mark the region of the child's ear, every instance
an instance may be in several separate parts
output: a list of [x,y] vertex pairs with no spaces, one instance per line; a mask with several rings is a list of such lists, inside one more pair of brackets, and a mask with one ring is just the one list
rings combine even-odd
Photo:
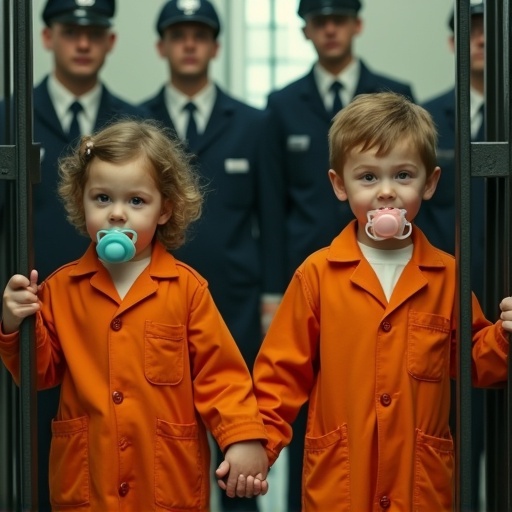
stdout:
[[425,186],[423,197],[424,200],[430,200],[433,195],[435,191],[441,175],[441,171],[440,167],[436,167],[427,180]]
[[165,200],[164,205],[163,203],[158,223],[160,225],[162,225],[168,222],[172,215],[172,206],[170,201],[169,200]]
[[328,175],[332,185],[335,194],[337,198],[341,201],[346,201],[348,198],[344,184],[342,178],[332,169],[328,170]]

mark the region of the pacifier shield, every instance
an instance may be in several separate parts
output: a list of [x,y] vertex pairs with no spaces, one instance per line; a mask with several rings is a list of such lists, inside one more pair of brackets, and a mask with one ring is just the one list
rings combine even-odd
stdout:
[[130,238],[126,233],[118,230],[102,230],[97,233],[98,242],[96,248],[97,254],[101,260],[112,263],[119,263],[129,261],[134,257],[136,250],[135,246],[136,234],[130,230],[126,230],[126,231],[134,234],[134,239]]
[[373,227],[374,233],[378,236],[385,238],[390,238],[394,236],[399,232],[400,226],[399,221],[396,216],[390,213],[383,213],[383,214],[375,218],[373,223]]

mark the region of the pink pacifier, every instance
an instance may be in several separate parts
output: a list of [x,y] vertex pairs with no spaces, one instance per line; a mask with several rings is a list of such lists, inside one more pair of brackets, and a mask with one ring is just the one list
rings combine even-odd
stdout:
[[378,241],[392,238],[401,239],[407,238],[412,232],[412,224],[406,220],[406,210],[390,207],[384,207],[378,209],[369,211],[367,214],[368,221],[365,228],[367,235],[374,240]]
[[97,243],[96,250],[98,255],[101,260],[112,263],[120,263],[128,261],[132,259],[136,252],[135,244],[137,240],[137,234],[134,230],[124,229],[112,229],[110,230],[99,230],[97,234]]

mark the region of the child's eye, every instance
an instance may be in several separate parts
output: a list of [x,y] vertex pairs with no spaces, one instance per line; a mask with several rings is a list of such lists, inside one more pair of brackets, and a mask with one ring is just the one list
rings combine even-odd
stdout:
[[362,174],[361,179],[366,182],[370,182],[374,181],[375,178],[373,174],[369,173],[367,173],[363,175]]
[[410,173],[407,171],[401,171],[397,174],[397,178],[400,180],[404,180],[410,178]]
[[108,195],[104,194],[98,194],[96,197],[97,202],[101,203],[105,203],[109,202],[110,199]]
[[132,205],[137,206],[143,205],[144,204],[144,200],[142,198],[138,197],[135,197],[131,199],[131,201]]

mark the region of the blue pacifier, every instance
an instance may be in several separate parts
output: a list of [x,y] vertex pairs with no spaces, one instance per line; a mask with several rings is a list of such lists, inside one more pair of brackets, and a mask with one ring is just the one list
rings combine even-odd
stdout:
[[99,230],[97,234],[97,243],[96,250],[98,255],[101,260],[111,263],[120,263],[130,261],[134,256],[136,251],[135,244],[137,240],[137,232],[127,229],[121,230],[113,229],[111,230]]

